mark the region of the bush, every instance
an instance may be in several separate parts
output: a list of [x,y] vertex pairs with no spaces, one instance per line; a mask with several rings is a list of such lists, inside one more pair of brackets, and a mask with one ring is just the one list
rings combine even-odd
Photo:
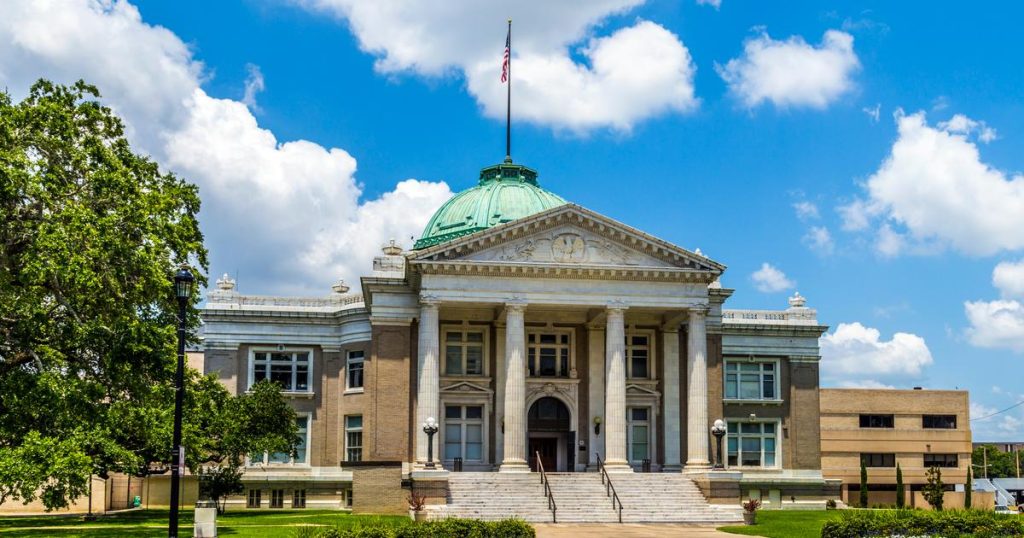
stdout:
[[826,502],[826,509],[831,510],[833,510],[837,508],[837,504],[836,500],[832,499],[828,499]]
[[821,538],[854,538],[884,536],[923,536],[946,537],[975,536],[980,537],[1024,537],[1024,519],[983,511],[970,510],[930,511],[908,510],[896,510],[894,511],[844,511],[841,518],[826,522],[822,529]]
[[357,526],[350,528],[303,527],[296,530],[294,538],[474,538],[535,538],[535,532],[532,526],[522,520],[512,519],[490,522],[468,519],[449,518],[416,524],[411,522],[397,526]]

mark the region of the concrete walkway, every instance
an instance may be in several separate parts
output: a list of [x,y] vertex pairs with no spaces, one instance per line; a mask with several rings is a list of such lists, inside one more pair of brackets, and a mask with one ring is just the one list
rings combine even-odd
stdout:
[[724,537],[736,537],[737,535],[717,531],[714,526],[703,526],[679,524],[615,524],[585,524],[579,523],[549,524],[534,524],[538,538],[574,538],[584,536],[588,538],[644,538],[667,537],[690,537],[701,538]]

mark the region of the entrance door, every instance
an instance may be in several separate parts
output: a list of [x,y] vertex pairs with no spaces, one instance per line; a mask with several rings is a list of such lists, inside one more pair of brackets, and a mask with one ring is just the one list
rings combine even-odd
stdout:
[[556,471],[557,461],[558,438],[552,437],[531,437],[528,444],[530,465],[531,470],[535,472],[539,471],[536,464],[536,456],[539,452],[541,461],[546,472],[551,472]]

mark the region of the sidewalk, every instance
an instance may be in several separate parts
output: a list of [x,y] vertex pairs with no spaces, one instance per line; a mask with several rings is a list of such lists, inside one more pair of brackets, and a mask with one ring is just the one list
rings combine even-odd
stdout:
[[717,531],[714,526],[702,526],[679,524],[582,524],[568,523],[566,524],[534,524],[538,538],[573,538],[583,536],[590,538],[643,538],[666,537],[692,537],[703,538],[737,536]]

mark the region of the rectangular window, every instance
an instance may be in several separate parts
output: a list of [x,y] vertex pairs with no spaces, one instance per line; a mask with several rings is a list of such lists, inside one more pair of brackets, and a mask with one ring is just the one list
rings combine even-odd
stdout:
[[349,490],[345,490],[345,499],[346,507],[348,508],[352,508],[353,504],[353,492],[350,488]]
[[347,352],[346,367],[347,374],[346,379],[346,389],[356,389],[363,388],[364,358],[364,351],[359,350],[357,351],[351,351]]
[[923,455],[923,463],[925,468],[935,467],[952,468],[958,468],[958,454],[933,454],[929,453]]
[[275,489],[271,490],[272,496],[271,494],[270,508],[283,508],[284,504],[284,489]]
[[445,330],[445,375],[483,375],[483,370],[485,350],[484,339],[484,331],[476,329],[466,330]]
[[295,447],[294,454],[282,452],[278,453],[250,455],[250,465],[263,464],[272,464],[276,465],[293,464],[305,464],[307,461],[307,450],[310,415],[296,417],[296,424],[299,440]]
[[777,459],[777,422],[737,422],[729,421],[727,427],[727,458],[729,466],[754,467],[775,467]]
[[859,416],[860,428],[894,428],[894,415],[890,414],[862,414]]
[[261,504],[261,490],[257,489],[249,489],[248,494],[247,504],[247,508],[260,508]]
[[725,365],[725,398],[743,400],[773,400],[778,399],[778,388],[777,365],[775,361],[727,361]]
[[641,464],[643,460],[651,458],[650,449],[650,424],[649,419],[650,409],[645,407],[635,407],[627,409],[628,426],[627,430],[629,451],[629,462],[636,464]]
[[311,388],[311,351],[304,351],[255,351],[251,354],[250,367],[252,374],[250,378],[250,387],[257,382],[267,379],[279,384],[284,392],[309,392]]
[[445,405],[444,453],[444,460],[451,460],[458,457],[466,461],[483,462],[483,406],[473,406]]
[[297,489],[293,491],[292,508],[306,508],[306,489]]
[[345,416],[346,450],[346,461],[355,462],[362,461],[362,432],[363,420],[361,415]]
[[626,343],[625,347],[627,371],[627,377],[634,379],[646,379],[650,378],[651,366],[650,360],[651,356],[651,337],[648,335],[631,334],[626,336]]
[[957,425],[957,419],[956,415],[922,415],[922,426],[926,429],[956,429]]
[[874,467],[891,468],[896,466],[895,459],[895,454],[891,453],[861,453],[861,462],[866,467]]
[[529,333],[527,340],[528,358],[527,363],[530,377],[569,377],[570,371],[571,336],[569,332],[560,332],[558,333]]

